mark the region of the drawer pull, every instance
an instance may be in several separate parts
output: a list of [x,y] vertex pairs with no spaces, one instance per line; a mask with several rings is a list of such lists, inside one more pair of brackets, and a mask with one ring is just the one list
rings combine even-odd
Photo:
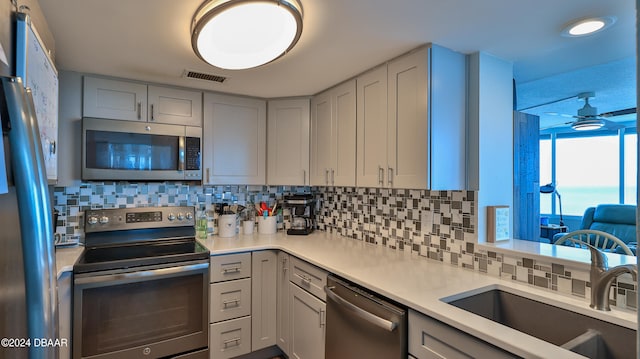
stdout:
[[302,285],[303,284],[307,286],[310,286],[311,282],[311,278],[308,277],[304,275],[300,275],[302,281]]
[[236,337],[228,340],[223,341],[223,345],[225,349],[227,348],[240,346],[241,340],[241,338],[240,337]]
[[241,267],[233,267],[229,268],[223,268],[222,270],[222,274],[229,274],[238,273],[241,271]]
[[240,305],[240,299],[236,299],[232,300],[224,301],[222,303],[225,309],[229,307],[239,307]]

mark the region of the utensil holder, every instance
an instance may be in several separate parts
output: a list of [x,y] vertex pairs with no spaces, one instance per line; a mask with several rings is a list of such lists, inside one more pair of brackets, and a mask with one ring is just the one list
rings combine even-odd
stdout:
[[230,214],[228,215],[220,215],[218,218],[218,236],[223,237],[234,237],[236,234],[237,218],[235,214]]
[[243,232],[246,236],[247,235],[253,234],[255,223],[255,221],[253,220],[246,220],[244,221],[243,222]]
[[275,234],[277,230],[277,217],[275,216],[269,216],[267,217],[259,217],[258,222],[258,233],[261,234]]

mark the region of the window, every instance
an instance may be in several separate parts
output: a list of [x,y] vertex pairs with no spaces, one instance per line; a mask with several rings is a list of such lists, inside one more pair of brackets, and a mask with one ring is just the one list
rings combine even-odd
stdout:
[[623,186],[624,192],[624,203],[629,204],[637,204],[637,133],[626,133],[624,136],[624,182]]
[[[637,134],[633,128],[620,131],[604,131],[577,133],[541,135],[540,140],[540,184],[554,183],[562,199],[562,214],[581,216],[586,208],[604,203],[619,203],[636,204],[637,147]],[[556,197],[549,194],[540,194],[540,213],[559,214],[559,202]]]

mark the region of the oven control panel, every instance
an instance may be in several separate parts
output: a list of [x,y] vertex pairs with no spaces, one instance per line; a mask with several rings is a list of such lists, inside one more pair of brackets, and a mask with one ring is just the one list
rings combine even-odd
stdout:
[[171,227],[175,227],[194,226],[195,207],[183,206],[177,207],[158,207],[128,208],[89,210],[85,212],[85,233],[115,231],[119,230],[142,229],[147,229]]

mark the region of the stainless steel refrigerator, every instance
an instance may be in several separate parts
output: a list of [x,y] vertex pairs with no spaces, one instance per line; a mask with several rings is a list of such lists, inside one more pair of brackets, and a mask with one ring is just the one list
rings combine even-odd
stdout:
[[50,201],[43,155],[32,97],[19,78],[2,77],[0,89],[0,116],[3,127],[3,145],[0,149],[0,341],[0,358],[57,358],[57,348],[46,345],[43,339],[57,339],[58,331],[55,257],[53,235],[52,205]]

